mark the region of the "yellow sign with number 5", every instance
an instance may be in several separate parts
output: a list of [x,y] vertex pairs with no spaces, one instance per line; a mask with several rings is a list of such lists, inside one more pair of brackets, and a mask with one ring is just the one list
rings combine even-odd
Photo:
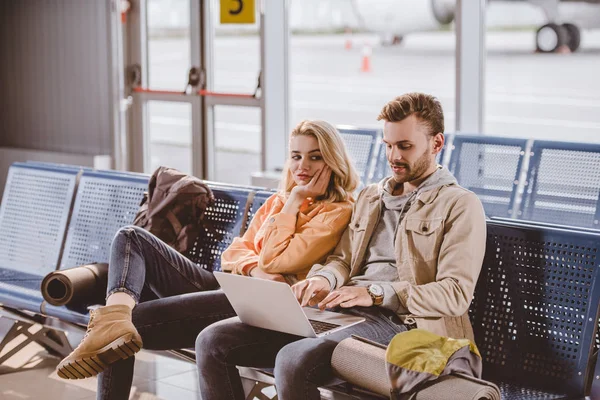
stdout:
[[220,20],[221,24],[228,23],[247,24],[251,24],[255,22],[255,0],[220,0]]

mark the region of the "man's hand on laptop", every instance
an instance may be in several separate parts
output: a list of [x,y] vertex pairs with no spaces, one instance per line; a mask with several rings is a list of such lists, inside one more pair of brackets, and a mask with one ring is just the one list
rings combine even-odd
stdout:
[[297,283],[292,286],[292,291],[302,307],[307,306],[313,306],[317,304],[329,294],[331,285],[326,277],[316,276]]
[[343,308],[348,308],[358,306],[368,307],[373,306],[373,300],[366,287],[352,286],[345,286],[333,291],[318,304],[318,306],[321,310],[334,308],[339,305]]
[[259,267],[254,267],[250,272],[250,276],[261,279],[269,280],[286,283],[286,281],[282,274],[276,274],[268,273],[264,271]]

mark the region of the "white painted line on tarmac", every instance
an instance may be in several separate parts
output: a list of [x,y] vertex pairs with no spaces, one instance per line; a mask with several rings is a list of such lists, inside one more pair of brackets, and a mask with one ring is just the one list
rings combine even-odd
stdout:
[[[538,105],[550,105],[600,108],[600,96],[582,94],[580,91],[566,91],[561,89],[558,96],[556,90],[547,90],[537,87],[522,87],[509,91],[503,90],[499,87],[487,89],[486,101],[496,103],[514,103]],[[330,76],[295,76],[291,84],[294,91],[322,92],[327,91],[331,94],[342,93],[392,96],[388,80],[381,78],[372,78],[366,81],[361,81],[355,78],[342,78]],[[441,90],[437,87],[427,87],[419,84],[418,90],[431,93],[441,99],[455,99],[454,91]],[[223,84],[234,86],[235,81],[246,84],[249,80],[245,78],[239,79],[228,77],[232,79],[223,80]],[[404,87],[403,92],[417,90],[417,87]]]
[[[232,131],[241,131],[249,133],[260,133],[261,129],[261,126],[256,124],[228,123],[230,122],[217,122],[215,125],[217,129],[220,129]],[[150,124],[158,124],[160,125],[175,126],[191,128],[191,120],[186,118],[169,117],[161,116],[151,116],[150,119]]]
[[[517,124],[535,126],[541,126],[571,128],[586,129],[600,129],[600,123],[589,121],[580,121],[560,119],[556,119],[504,116],[487,115],[485,118],[486,122],[502,123],[507,124]],[[369,112],[370,106],[360,106],[356,107],[350,106],[346,106],[342,108],[334,105],[322,104],[316,104],[311,102],[299,103],[293,105],[299,109],[320,109],[359,112]],[[259,134],[261,130],[261,126],[257,124],[248,124],[221,122],[216,122],[216,128],[220,130],[234,131]],[[190,128],[191,120],[182,118],[153,116],[150,120],[152,124],[158,124],[170,126],[177,126]],[[451,120],[451,117],[447,117],[446,120]]]
[[253,124],[230,123],[220,122],[215,123],[217,129],[229,130],[234,131],[241,131],[249,133],[261,133],[261,125]]
[[561,127],[568,128],[600,129],[600,123],[594,122],[554,119],[530,118],[507,116],[489,116],[485,116],[485,121],[488,122],[515,124],[538,126]]
[[[600,108],[600,99],[590,99],[576,98],[565,96],[552,96],[528,95],[512,93],[501,94],[491,93],[486,96],[486,102],[490,103],[508,103],[512,104],[517,103],[521,104],[584,107]],[[315,84],[306,83],[301,85],[297,85],[293,88],[298,91],[319,92],[328,91],[330,94],[335,93],[350,93],[376,95],[391,95],[389,87],[380,86],[382,87],[370,86],[363,90],[356,87],[349,87],[336,84],[314,83]],[[439,99],[455,99],[454,93],[448,92],[443,92],[432,90],[431,92]],[[428,90],[419,89],[426,92]]]
[[161,116],[150,116],[150,124],[156,124],[172,126],[191,127],[191,120],[186,118],[169,117]]

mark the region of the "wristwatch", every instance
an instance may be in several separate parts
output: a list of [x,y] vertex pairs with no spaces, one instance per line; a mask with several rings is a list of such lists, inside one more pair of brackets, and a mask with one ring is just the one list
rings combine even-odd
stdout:
[[384,292],[383,287],[377,284],[370,284],[367,288],[367,290],[373,301],[373,305],[378,306],[382,304],[383,302],[384,296]]

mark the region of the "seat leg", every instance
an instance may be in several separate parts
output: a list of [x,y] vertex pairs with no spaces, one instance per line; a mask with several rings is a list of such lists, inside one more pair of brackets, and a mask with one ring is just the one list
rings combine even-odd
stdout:
[[270,397],[263,393],[263,389],[274,386],[272,384],[264,383],[265,382],[256,381],[251,391],[247,394],[246,400],[255,400],[253,399],[262,400],[277,400],[278,396]]
[[0,343],[0,354],[7,345],[21,335],[24,335],[26,339],[0,357],[0,366],[28,345],[33,342],[37,343],[50,353],[57,356],[64,357],[72,351],[72,347],[69,342],[64,332],[48,328],[43,326],[36,333],[32,333],[28,330],[36,323],[18,320],[12,320],[8,318],[0,318],[1,324],[5,329],[10,324],[12,324]]

